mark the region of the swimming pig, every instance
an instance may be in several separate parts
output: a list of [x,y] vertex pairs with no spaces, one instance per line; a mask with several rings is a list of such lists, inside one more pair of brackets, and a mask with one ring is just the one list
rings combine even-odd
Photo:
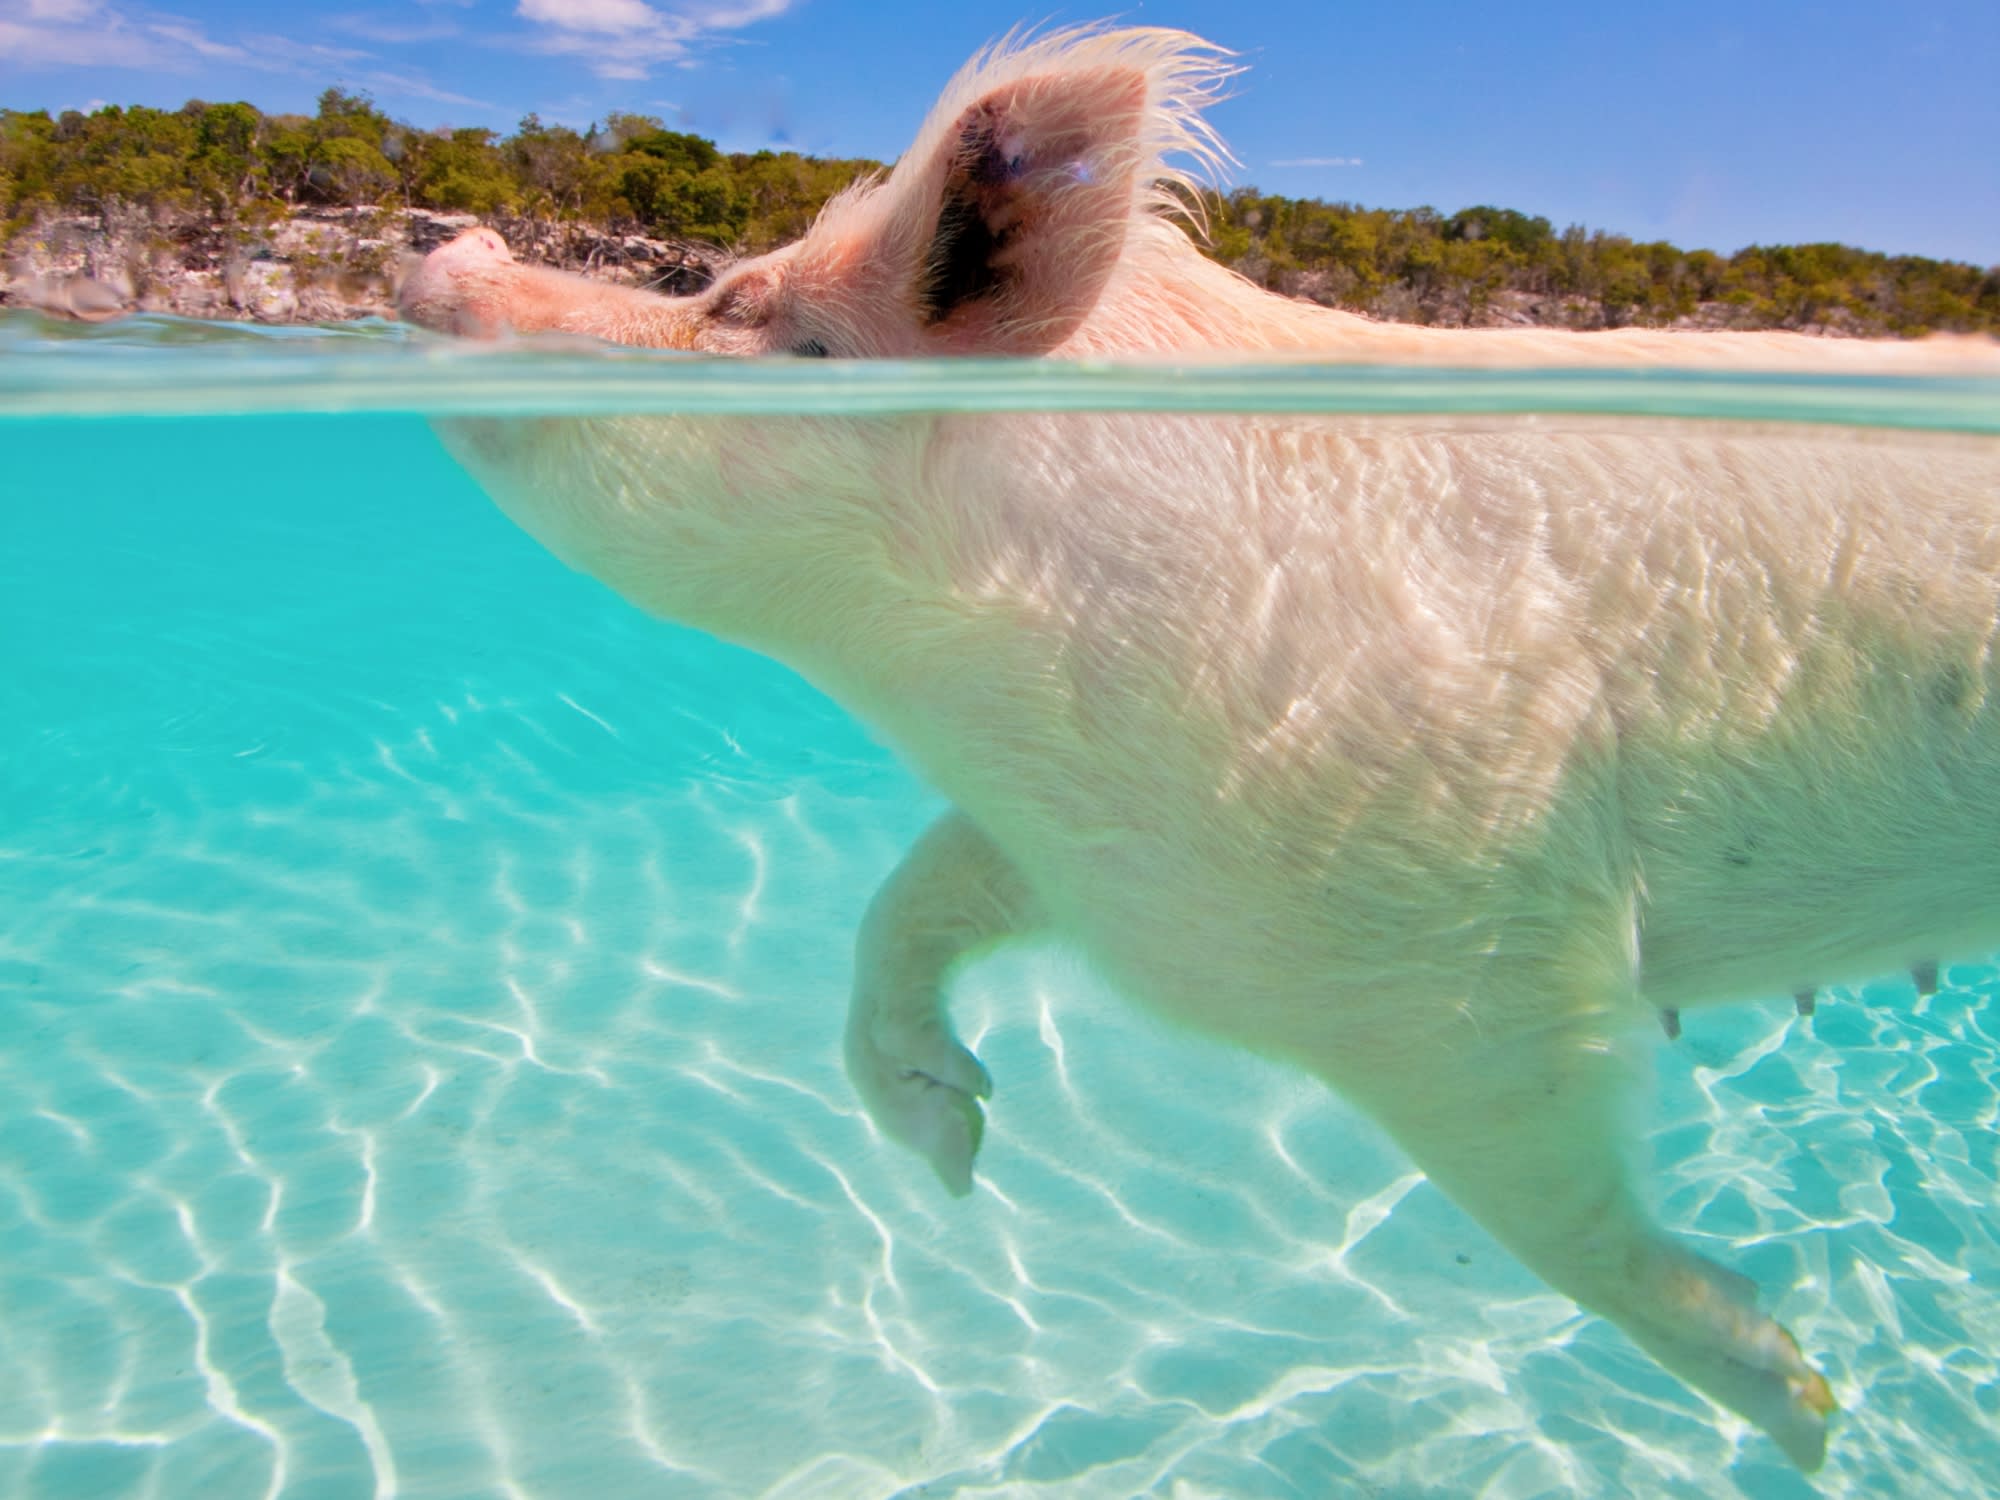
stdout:
[[[1681,1379],[1764,1428],[1801,1467],[1821,1461],[1832,1393],[1741,1279],[1664,1237],[1641,1204],[1627,1155],[1635,1028],[1695,1004],[1814,988],[2000,943],[2000,728],[1993,647],[2000,614],[2000,446],[1971,438],[1609,419],[1420,420],[1075,414],[736,419],[638,417],[445,423],[445,439],[512,515],[559,554],[650,609],[783,658],[874,724],[955,802],[876,894],[859,936],[846,1062],[873,1119],[967,1192],[990,1080],[948,1025],[944,991],[964,961],[1012,937],[1051,934],[1081,949],[1133,998],[1186,1026],[1298,1064],[1371,1114],[1449,1195],[1554,1287],[1608,1318]],[[551,331],[716,354],[1134,356],[1293,351],[1344,361],[1994,370],[1990,344],[1875,345],[1770,335],[1438,331],[1382,325],[1269,295],[1202,257],[1169,217],[1166,157],[1217,153],[1199,112],[1225,71],[1214,48],[1177,32],[1079,30],[993,49],[958,76],[893,172],[837,197],[800,242],[727,268],[704,294],[675,300],[522,266],[483,228],[434,251],[401,292],[408,318],[462,334]]]

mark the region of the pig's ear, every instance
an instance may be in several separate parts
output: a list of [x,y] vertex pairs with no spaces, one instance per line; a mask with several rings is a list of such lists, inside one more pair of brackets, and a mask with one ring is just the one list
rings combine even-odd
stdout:
[[905,227],[916,254],[913,286],[919,319],[930,337],[953,352],[1044,353],[1062,343],[1088,315],[1124,249],[1130,220],[1144,211],[1139,176],[1151,154],[1142,141],[1150,80],[1139,68],[1109,65],[1029,76],[992,89],[958,114],[919,169]]

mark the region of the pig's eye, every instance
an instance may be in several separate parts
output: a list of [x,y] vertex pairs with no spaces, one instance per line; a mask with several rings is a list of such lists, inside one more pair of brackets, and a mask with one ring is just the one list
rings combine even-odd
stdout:
[[825,344],[817,339],[808,339],[791,347],[789,352],[794,356],[806,358],[826,358],[830,354]]

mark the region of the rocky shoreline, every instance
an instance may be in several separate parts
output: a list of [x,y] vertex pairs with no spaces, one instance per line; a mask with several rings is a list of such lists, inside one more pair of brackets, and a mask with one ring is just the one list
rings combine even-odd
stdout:
[[180,215],[155,215],[139,210],[93,215],[51,215],[13,237],[0,261],[0,306],[27,307],[58,316],[98,321],[138,312],[283,325],[393,316],[396,290],[407,267],[437,245],[484,221],[499,231],[520,258],[603,279],[682,293],[707,285],[716,262],[713,251],[572,222],[365,207],[301,209],[266,224],[227,224]]
[[[237,223],[131,208],[95,213],[50,215],[15,235],[0,254],[0,307],[27,307],[58,316],[97,321],[139,312],[274,324],[308,324],[394,316],[395,292],[408,267],[438,245],[482,222],[499,231],[519,259],[614,282],[683,294],[705,287],[726,257],[708,247],[667,241],[580,222],[383,207],[298,208],[267,222]],[[1589,299],[1500,290],[1476,305],[1457,297],[1431,307],[1393,291],[1368,310],[1369,317],[1467,326],[1563,326],[1585,330],[1607,326],[1602,307]],[[1339,289],[1325,272],[1307,271],[1272,277],[1254,262],[1238,268],[1272,289],[1326,305],[1340,305]],[[1693,332],[1749,327],[1741,307],[1706,302],[1668,326]],[[1796,331],[1839,337],[1863,333],[1838,317]]]

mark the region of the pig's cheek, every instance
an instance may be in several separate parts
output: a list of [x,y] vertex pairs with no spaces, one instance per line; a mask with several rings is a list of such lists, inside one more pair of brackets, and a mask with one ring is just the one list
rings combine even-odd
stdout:
[[518,304],[522,294],[510,264],[496,262],[434,267],[427,264],[418,274],[417,286],[407,302],[419,310],[419,321],[433,328],[465,338],[490,339],[506,332],[520,321]]
[[454,311],[455,330],[463,337],[495,338],[519,326],[536,326],[534,318],[524,315],[528,310],[526,298],[517,280],[508,274],[509,266],[483,267],[455,278],[456,297]]
[[695,326],[690,338],[690,346],[695,352],[737,358],[756,358],[782,352],[769,333],[762,329],[743,329],[710,320],[703,320]]
[[473,339],[489,339],[497,337],[509,328],[509,320],[483,305],[473,302],[462,302],[449,313],[449,330],[455,336]]

